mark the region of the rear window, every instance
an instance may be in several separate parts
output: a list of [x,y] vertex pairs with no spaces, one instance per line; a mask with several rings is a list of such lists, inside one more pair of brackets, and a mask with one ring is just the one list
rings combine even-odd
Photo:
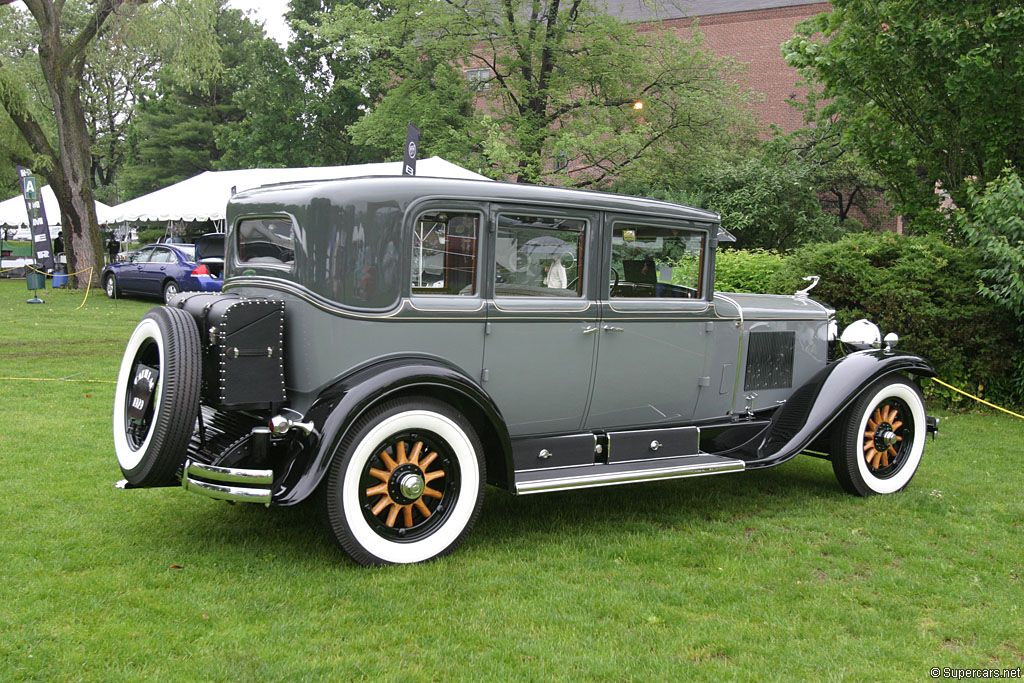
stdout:
[[245,219],[239,222],[236,232],[237,238],[237,258],[240,263],[290,268],[294,262],[294,230],[292,220],[286,217],[271,217]]

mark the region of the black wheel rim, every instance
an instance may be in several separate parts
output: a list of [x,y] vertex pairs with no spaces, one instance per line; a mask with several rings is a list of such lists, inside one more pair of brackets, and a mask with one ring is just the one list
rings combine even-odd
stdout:
[[878,479],[887,479],[896,475],[906,463],[913,446],[915,425],[913,414],[905,401],[894,397],[883,399],[869,414],[862,440],[862,450],[869,472]]
[[[422,431],[397,433],[375,447],[372,457],[364,465],[359,484],[359,501],[365,520],[380,537],[397,542],[411,542],[430,536],[445,523],[457,501],[460,481],[460,470],[457,458],[446,441],[432,432]],[[415,495],[402,483],[415,482],[418,476],[422,481],[422,493]]]
[[[142,342],[133,359],[131,370],[128,376],[129,388],[125,393],[124,420],[124,429],[128,444],[133,451],[137,451],[145,442],[152,428],[155,415],[155,400],[150,400],[141,419],[136,419],[129,417],[130,408],[133,395],[131,385],[140,365],[144,365],[159,368],[160,364],[160,358],[159,347],[154,339],[147,339]],[[155,397],[158,388],[153,391],[153,399]]]

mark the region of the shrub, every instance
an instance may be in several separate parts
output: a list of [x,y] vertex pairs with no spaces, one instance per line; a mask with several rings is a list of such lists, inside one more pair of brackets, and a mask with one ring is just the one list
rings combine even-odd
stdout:
[[774,251],[756,249],[752,250],[730,250],[720,249],[716,255],[715,284],[716,290],[726,292],[767,293],[771,291],[770,286],[776,274],[783,266],[783,256]]
[[[847,236],[835,243],[806,245],[788,257],[771,282],[773,290],[791,292],[803,286],[802,275],[821,275],[821,281],[811,296],[836,309],[840,328],[861,317],[877,323],[884,333],[895,331],[901,336],[900,349],[919,354],[936,365],[939,379],[998,401],[1008,399],[1006,378],[1014,374],[1012,359],[1016,338],[1013,318],[1003,309],[978,295],[978,272],[983,263],[975,250],[949,246],[936,237],[910,237],[891,234],[860,233]],[[930,393],[947,398],[952,404],[966,401],[954,393],[931,384]]]

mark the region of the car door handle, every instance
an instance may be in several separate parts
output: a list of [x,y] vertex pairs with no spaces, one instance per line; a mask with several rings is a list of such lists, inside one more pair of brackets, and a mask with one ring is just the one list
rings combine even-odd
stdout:
[[588,326],[582,330],[582,334],[589,335],[598,332],[599,328],[595,326]]
[[603,330],[610,332],[623,332],[625,328],[609,325],[604,325]]

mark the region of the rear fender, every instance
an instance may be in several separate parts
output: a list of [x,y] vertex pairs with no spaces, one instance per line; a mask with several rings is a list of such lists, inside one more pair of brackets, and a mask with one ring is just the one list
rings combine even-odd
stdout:
[[377,361],[340,378],[323,390],[303,417],[304,421],[313,422],[314,430],[297,447],[286,471],[275,486],[272,500],[275,505],[294,505],[312,494],[328,470],[338,448],[353,425],[368,409],[384,400],[411,395],[436,397],[449,403],[466,415],[474,425],[483,444],[488,472],[488,483],[506,487],[513,479],[511,442],[501,414],[483,389],[460,370],[439,358],[402,356]]
[[776,411],[754,458],[747,461],[747,469],[753,469],[777,465],[790,459],[805,449],[871,384],[885,375],[900,372],[926,377],[935,377],[934,367],[922,358],[911,354],[879,350],[868,350],[850,354],[824,368],[794,392],[784,405]]

